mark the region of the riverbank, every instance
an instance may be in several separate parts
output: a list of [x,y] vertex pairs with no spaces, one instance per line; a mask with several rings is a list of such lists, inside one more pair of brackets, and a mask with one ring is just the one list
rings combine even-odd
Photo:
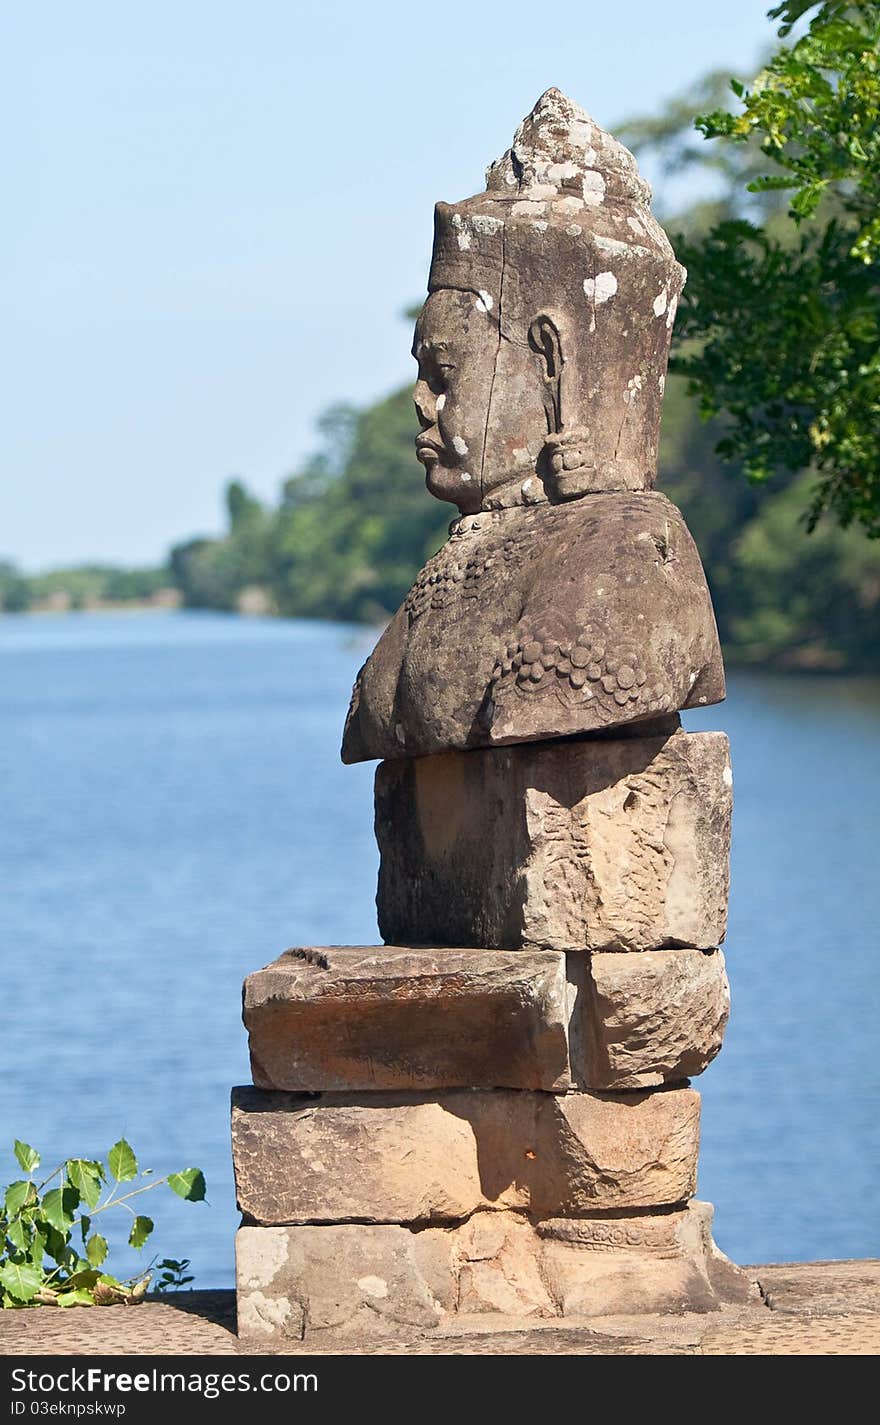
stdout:
[[[670,1356],[743,1355],[876,1355],[880,1349],[880,1260],[849,1260],[750,1267],[762,1293],[755,1303],[703,1315],[618,1317],[524,1322],[502,1317],[476,1317],[465,1327],[459,1316],[449,1328],[406,1340],[368,1338],[356,1342],[311,1337],[304,1342],[292,1341],[281,1355],[387,1354],[426,1355],[666,1355]],[[235,1334],[235,1300],[234,1291],[192,1291],[148,1300],[138,1307],[39,1309],[3,1312],[0,1316],[0,1353],[10,1356],[79,1355],[261,1355],[259,1348],[243,1348]]]
[[[66,615],[125,615],[165,613],[219,619],[228,618],[282,624],[313,624],[321,626],[355,628],[363,632],[364,638],[374,642],[386,625],[386,619],[352,622],[330,616],[303,619],[279,613],[271,607],[258,588],[244,590],[236,608],[229,610],[184,608],[179,591],[169,587],[158,590],[151,598],[114,601],[97,599],[76,606],[67,599],[47,599],[21,609],[0,609],[0,626],[9,619]],[[725,667],[749,672],[799,676],[844,677],[877,677],[880,673],[880,665],[872,658],[856,662],[816,655],[812,650],[794,650],[782,657],[764,661],[752,658],[735,646],[723,646]]]

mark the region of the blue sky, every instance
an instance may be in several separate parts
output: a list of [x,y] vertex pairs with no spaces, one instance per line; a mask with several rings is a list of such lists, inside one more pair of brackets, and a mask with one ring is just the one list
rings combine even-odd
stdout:
[[433,202],[480,191],[484,166],[507,146],[517,123],[547,86],[557,83],[607,127],[631,114],[649,112],[711,67],[746,73],[773,38],[766,0],[630,0],[626,3],[448,0],[444,3],[305,4],[272,0],[152,0],[147,4],[45,0],[8,8],[0,26],[5,136],[3,254],[3,477],[0,498],[0,554],[32,570],[85,559],[145,563],[159,560],[174,540],[220,528],[222,483],[235,473],[266,498],[315,443],[314,418],[335,400],[368,401],[412,377],[408,330],[398,314],[425,291]]

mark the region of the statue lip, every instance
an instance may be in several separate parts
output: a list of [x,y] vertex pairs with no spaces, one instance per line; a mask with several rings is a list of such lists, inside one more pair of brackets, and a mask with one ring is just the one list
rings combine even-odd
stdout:
[[415,438],[415,446],[417,458],[424,459],[434,457],[438,459],[443,455],[443,448],[436,442],[425,436],[420,436]]

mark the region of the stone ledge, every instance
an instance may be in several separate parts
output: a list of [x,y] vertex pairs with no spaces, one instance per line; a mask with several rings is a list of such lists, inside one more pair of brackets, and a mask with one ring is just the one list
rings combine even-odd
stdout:
[[[876,1355],[880,1350],[880,1261],[868,1259],[754,1266],[746,1269],[763,1287],[765,1302],[725,1308],[709,1315],[605,1317],[582,1321],[516,1322],[502,1316],[472,1318],[470,1325],[407,1342],[348,1340],[343,1344],[290,1342],[274,1354],[290,1356],[379,1355],[687,1355]],[[163,1300],[152,1297],[137,1308],[73,1309],[61,1312],[45,1308],[0,1313],[0,1355],[11,1357],[131,1355],[246,1356],[252,1353],[235,1335],[235,1293],[231,1290],[176,1293]]]

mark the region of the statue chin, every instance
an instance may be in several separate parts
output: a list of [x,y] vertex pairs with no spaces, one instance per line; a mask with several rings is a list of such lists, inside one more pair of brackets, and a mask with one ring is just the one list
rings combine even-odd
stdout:
[[437,498],[457,505],[462,513],[474,513],[481,507],[480,483],[467,473],[457,468],[450,468],[437,461],[432,461],[426,465],[426,486],[430,493]]

